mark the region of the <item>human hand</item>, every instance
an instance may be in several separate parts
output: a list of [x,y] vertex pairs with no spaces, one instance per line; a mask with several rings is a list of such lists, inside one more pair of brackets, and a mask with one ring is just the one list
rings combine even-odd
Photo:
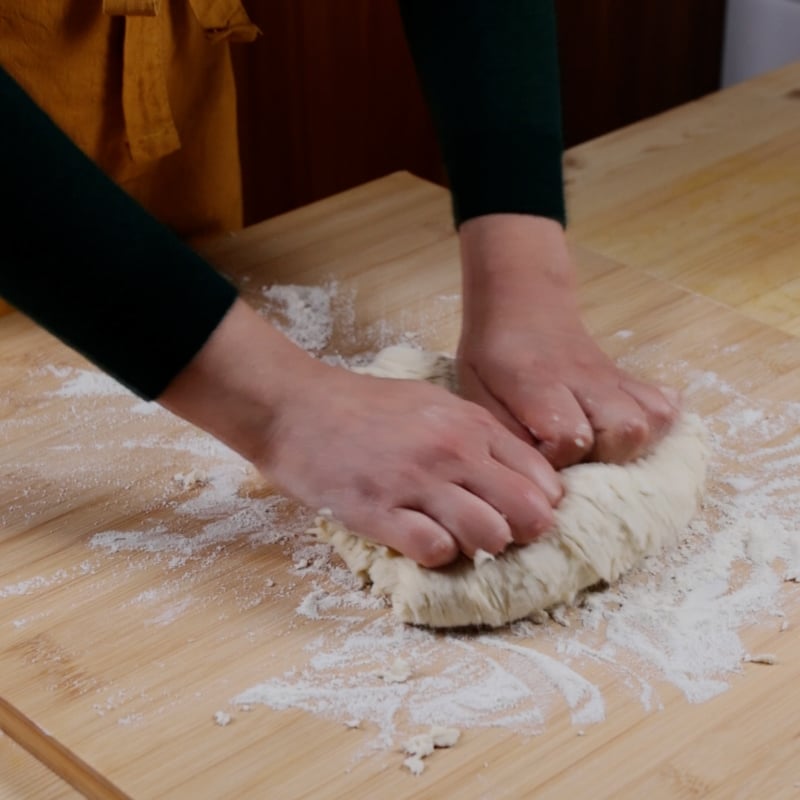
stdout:
[[432,385],[411,381],[368,377],[325,366],[278,413],[264,460],[258,465],[282,490],[314,507],[329,507],[334,516],[353,530],[389,546],[428,567],[441,566],[453,560],[460,551],[473,558],[478,548],[496,555],[512,542],[530,543],[553,523],[552,507],[561,499],[560,479],[544,457],[509,433],[485,410]]
[[542,455],[507,431],[488,411],[429,384],[361,376],[322,363],[305,354],[239,299],[189,365],[172,382],[158,402],[216,436],[256,465],[277,487],[315,509],[326,507],[346,526],[429,567],[445,565],[462,552],[472,557],[479,548],[495,555],[511,542],[528,543],[550,527],[562,491],[559,477]]
[[680,402],[677,393],[636,380],[619,368],[599,348],[584,327],[579,317],[575,274],[560,224],[549,220],[524,215],[498,214],[472,219],[463,224],[460,231],[464,272],[464,323],[459,346],[457,368],[463,396],[487,408],[522,440],[533,443],[557,469],[586,459],[622,463],[640,456],[666,434],[679,412]]

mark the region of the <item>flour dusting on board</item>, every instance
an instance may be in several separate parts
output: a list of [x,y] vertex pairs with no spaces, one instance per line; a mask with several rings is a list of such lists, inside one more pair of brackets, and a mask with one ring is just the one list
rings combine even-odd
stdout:
[[[677,549],[649,559],[616,587],[587,595],[581,608],[558,612],[545,624],[518,622],[505,631],[479,635],[434,633],[401,625],[388,614],[376,618],[371,609],[359,618],[342,605],[335,628],[328,627],[308,647],[308,660],[287,672],[271,676],[235,697],[234,703],[263,703],[274,709],[300,708],[341,721],[353,716],[371,723],[385,745],[395,741],[398,731],[435,723],[465,727],[496,726],[529,733],[544,730],[549,716],[566,706],[576,727],[602,721],[607,713],[600,684],[584,675],[611,674],[647,712],[662,706],[658,685],[671,684],[680,689],[688,702],[703,702],[727,690],[746,662],[754,660],[742,640],[743,629],[755,623],[778,634],[787,630],[786,615],[800,599],[800,540],[796,521],[800,516],[800,404],[755,403],[713,372],[693,370],[686,364],[673,365],[687,383],[686,403],[702,393],[722,396],[729,404],[710,421],[714,454],[710,492],[705,508]],[[333,620],[343,590],[326,584],[324,564],[316,575],[314,587],[298,605],[298,614]],[[377,676],[399,653],[414,666],[415,676],[401,685],[386,685]]]
[[333,302],[339,295],[337,283],[333,282],[325,286],[274,285],[262,290],[262,294],[265,305],[261,313],[268,317],[277,327],[299,346],[315,354],[321,352],[329,343],[333,330]]
[[[69,487],[96,493],[115,491],[114,520],[126,498],[148,496],[146,516],[137,505],[131,526],[97,527],[86,535],[87,558],[80,570],[14,576],[0,587],[0,603],[47,591],[75,578],[122,581],[144,569],[157,569],[162,578],[145,591],[131,591],[118,613],[134,611],[143,629],[159,629],[191,616],[233,621],[235,614],[253,621],[247,638],[264,650],[262,679],[253,686],[231,684],[227,696],[233,708],[301,709],[367,732],[367,749],[394,746],[408,734],[439,725],[463,729],[496,726],[527,734],[543,732],[553,716],[565,712],[580,732],[609,715],[602,687],[612,681],[646,712],[663,707],[662,687],[676,686],[688,702],[703,702],[727,690],[743,669],[780,669],[780,639],[800,601],[800,404],[752,399],[745,394],[754,387],[730,385],[713,372],[659,361],[657,350],[631,345],[627,368],[657,365],[663,382],[684,385],[687,406],[697,398],[716,400],[721,410],[708,420],[714,453],[707,503],[678,548],[650,559],[613,588],[586,595],[580,608],[564,609],[493,632],[433,632],[399,624],[382,601],[367,594],[327,548],[303,532],[314,515],[267,491],[251,467],[226,448],[175,420],[174,435],[152,434],[147,427],[155,414],[162,430],[169,416],[91,370],[54,366],[37,374],[55,398],[69,398],[76,428],[99,433],[81,438],[81,446],[61,442],[31,457],[17,503],[31,520],[53,513],[52,484]],[[263,312],[279,322],[288,335],[321,358],[353,364],[353,355],[330,345],[352,337],[351,303],[333,284],[323,287],[273,287],[263,291]],[[261,640],[259,628],[274,622],[273,604],[289,611],[288,630],[305,632],[306,646],[287,663],[280,658],[281,642]],[[123,451],[129,461],[128,485],[109,485],[109,462]],[[260,555],[281,552],[282,569],[268,574],[260,568]],[[373,339],[376,346],[416,336],[381,330]],[[768,631],[771,641],[751,653],[744,641]],[[399,660],[410,666],[401,680],[385,680]],[[117,701],[110,695],[96,713],[112,713]],[[624,330],[611,337],[635,343],[635,332]],[[20,616],[13,627],[24,631],[32,618]],[[119,724],[137,724],[129,711]],[[719,357],[736,357],[729,347]]]

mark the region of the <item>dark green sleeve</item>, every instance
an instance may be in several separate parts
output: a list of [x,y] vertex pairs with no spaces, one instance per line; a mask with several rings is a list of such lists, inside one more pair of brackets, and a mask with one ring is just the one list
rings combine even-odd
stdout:
[[0,69],[0,197],[0,295],[142,397],[155,399],[203,345],[232,304],[237,294],[233,286],[111,181],[51,121],[4,70]]
[[409,44],[434,121],[451,187],[456,225],[481,214],[507,212],[534,214],[566,222],[562,174],[562,144],[560,98],[555,18],[552,0],[398,0]]

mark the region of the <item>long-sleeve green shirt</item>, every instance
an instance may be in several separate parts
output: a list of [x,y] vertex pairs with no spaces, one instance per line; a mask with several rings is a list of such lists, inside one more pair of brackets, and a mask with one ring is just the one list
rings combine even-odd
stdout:
[[[204,344],[234,302],[237,290],[209,265],[119,188],[72,143],[4,70],[0,69],[0,195],[2,199],[0,266],[0,295],[145,399],[157,398]],[[433,117],[450,179],[456,224],[481,214],[504,212],[528,213],[565,221],[561,166],[561,133],[555,28],[551,0],[399,0],[406,33]]]

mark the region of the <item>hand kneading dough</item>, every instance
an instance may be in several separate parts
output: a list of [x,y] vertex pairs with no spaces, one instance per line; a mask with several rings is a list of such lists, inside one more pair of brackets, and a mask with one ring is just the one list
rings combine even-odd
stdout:
[[[465,556],[446,568],[430,570],[386,547],[364,540],[324,514],[317,518],[314,533],[331,544],[353,573],[372,586],[372,593],[389,597],[396,614],[405,622],[434,627],[500,626],[559,604],[572,604],[579,592],[601,581],[613,582],[644,558],[675,542],[693,516],[701,499],[708,457],[704,426],[697,416],[685,413],[670,433],[649,456],[623,466],[596,463],[575,465],[562,471],[566,494],[556,512],[556,532],[526,546],[512,547],[494,559],[481,559],[478,566]],[[377,376],[425,379],[453,388],[454,383],[452,359],[399,346],[384,350],[363,372]]]

